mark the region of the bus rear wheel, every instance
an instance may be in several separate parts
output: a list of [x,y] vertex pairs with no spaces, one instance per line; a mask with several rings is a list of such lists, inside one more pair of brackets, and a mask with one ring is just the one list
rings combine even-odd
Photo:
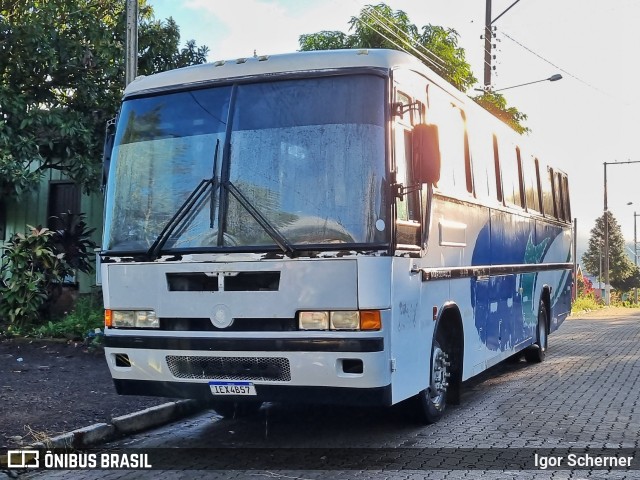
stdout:
[[419,421],[426,424],[432,424],[437,422],[441,418],[444,413],[446,406],[447,389],[449,385],[450,369],[451,364],[447,353],[443,351],[438,341],[434,340],[432,347],[430,366],[430,384],[426,389],[418,393],[414,399]]
[[539,363],[544,361],[548,344],[548,332],[547,328],[548,322],[548,315],[546,305],[543,300],[541,301],[539,307],[536,338],[536,343],[524,351],[526,361],[530,363]]

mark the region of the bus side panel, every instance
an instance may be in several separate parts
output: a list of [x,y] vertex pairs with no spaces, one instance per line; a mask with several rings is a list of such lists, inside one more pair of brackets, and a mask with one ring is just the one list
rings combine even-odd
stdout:
[[[549,287],[551,291],[550,296],[550,332],[555,331],[570,313],[571,305],[572,273],[570,268],[545,271],[541,271],[537,276],[534,286],[534,298],[539,300],[545,287]],[[536,229],[538,244],[536,253],[539,263],[572,263],[572,248],[571,229],[567,226],[547,224],[541,221],[536,221]]]
[[[431,341],[433,333],[433,322],[425,304],[420,301],[420,294],[422,281],[420,273],[412,272],[412,264],[418,259],[399,257],[394,257],[393,261],[392,282],[392,325],[390,334],[391,342],[392,402],[397,403],[419,392],[427,387],[429,380],[429,357],[431,349]],[[440,301],[448,297],[449,289],[445,282],[439,282],[436,289],[440,296]]]
[[[489,253],[490,211],[487,207],[434,195],[433,211],[430,228],[428,253],[422,260],[424,268],[468,267],[472,264],[475,252],[481,251],[488,257]],[[462,321],[464,347],[463,370],[463,380],[472,376],[486,368],[487,348],[480,335],[481,327],[475,324],[474,311],[476,304],[475,277],[467,276],[454,279],[432,279],[422,284],[421,304],[425,315],[432,315],[433,308],[437,307],[439,316],[445,307],[459,310]]]

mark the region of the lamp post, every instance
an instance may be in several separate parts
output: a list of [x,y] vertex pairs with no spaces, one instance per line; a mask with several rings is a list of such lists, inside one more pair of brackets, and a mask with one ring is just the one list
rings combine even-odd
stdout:
[[[640,214],[637,214],[634,210],[634,263],[637,268],[638,264],[638,250],[637,229],[637,218]],[[635,287],[634,292],[635,301],[634,302],[636,305],[638,302],[638,287]]]
[[521,84],[503,88],[494,90],[494,92],[497,92],[506,90],[519,87],[533,84],[548,81],[554,82],[555,81],[561,80],[563,78],[561,74],[555,74],[545,79],[543,79],[534,81]]
[[614,165],[635,164],[640,163],[640,161],[627,161],[625,162],[603,162],[604,166],[604,258],[604,271],[605,293],[605,305],[610,305],[609,267],[609,230],[608,211],[607,188],[607,165]]

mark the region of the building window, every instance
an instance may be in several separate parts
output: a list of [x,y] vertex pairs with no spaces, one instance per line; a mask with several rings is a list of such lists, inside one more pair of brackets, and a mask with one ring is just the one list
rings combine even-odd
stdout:
[[2,241],[6,240],[5,235],[6,237],[6,209],[5,202],[1,200],[0,201],[0,241]]
[[65,213],[80,214],[80,192],[76,184],[72,182],[51,182],[49,190],[48,217],[48,228],[52,230],[59,230],[64,228],[64,223],[62,220],[61,214]]

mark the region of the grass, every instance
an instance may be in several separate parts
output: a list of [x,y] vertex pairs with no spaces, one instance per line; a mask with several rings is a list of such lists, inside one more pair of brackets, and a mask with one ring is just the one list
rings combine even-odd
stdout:
[[576,313],[585,311],[596,310],[604,307],[593,295],[586,295],[584,296],[580,296],[573,302],[572,309],[572,313]]
[[88,338],[93,339],[101,334],[103,326],[103,310],[101,302],[97,300],[95,296],[91,295],[83,295],[78,298],[72,311],[58,320],[51,320],[42,326],[36,327],[27,332],[26,335],[41,338],[62,338],[75,340],[78,339],[82,340]]

